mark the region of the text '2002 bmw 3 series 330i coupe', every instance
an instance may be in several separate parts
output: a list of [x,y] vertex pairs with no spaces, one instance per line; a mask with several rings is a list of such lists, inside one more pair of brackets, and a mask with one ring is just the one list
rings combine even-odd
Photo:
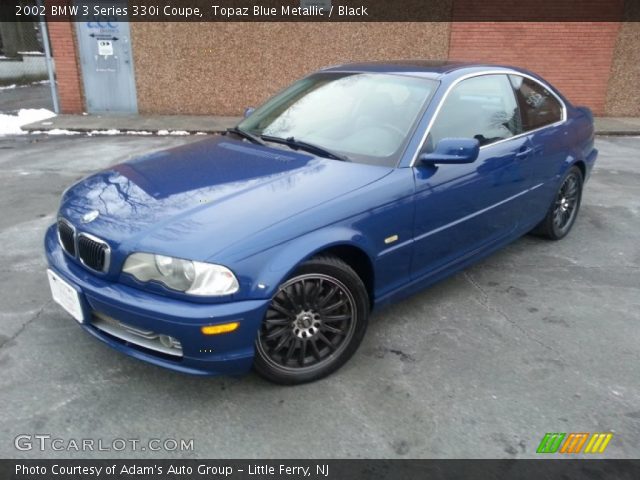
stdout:
[[346,65],[324,69],[298,81],[255,110],[227,133],[125,162],[85,178],[64,192],[56,221],[46,232],[45,245],[52,296],[86,331],[117,350],[156,365],[191,374],[241,374],[252,369],[274,382],[293,384],[320,379],[337,369],[353,355],[364,336],[370,311],[408,295],[459,270],[531,231],[555,240],[568,234],[579,210],[583,186],[595,162],[593,118],[588,108],[572,106],[557,90],[535,74],[515,68],[487,65],[401,61]]

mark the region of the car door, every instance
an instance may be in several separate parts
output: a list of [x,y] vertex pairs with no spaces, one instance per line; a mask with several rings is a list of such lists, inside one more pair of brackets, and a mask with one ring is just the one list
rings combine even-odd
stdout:
[[531,177],[534,186],[541,186],[533,191],[526,208],[522,211],[523,221],[528,217],[534,222],[545,214],[558,187],[553,180],[558,173],[560,167],[570,153],[567,145],[566,108],[563,101],[551,89],[535,79],[512,73],[509,77],[513,85],[521,114],[523,130],[527,135],[533,150],[530,160],[532,167]]
[[486,74],[464,79],[450,88],[436,114],[421,151],[432,152],[437,142],[445,138],[476,138],[480,144],[479,156],[475,162],[468,164],[427,165],[417,161],[413,168],[416,189],[415,194],[414,248],[412,260],[412,278],[417,278],[437,272],[508,237],[517,227],[522,198],[530,187],[532,165],[529,160],[532,150],[527,136],[522,134],[520,112],[508,77],[504,74]]

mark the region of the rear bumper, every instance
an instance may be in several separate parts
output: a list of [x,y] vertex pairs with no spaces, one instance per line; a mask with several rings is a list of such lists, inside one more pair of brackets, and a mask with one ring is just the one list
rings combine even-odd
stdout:
[[[118,351],[143,361],[184,373],[203,375],[236,375],[248,372],[253,364],[255,338],[269,303],[269,299],[233,302],[221,304],[205,304],[186,302],[146,292],[117,283],[106,281],[92,274],[67,258],[58,243],[54,225],[47,230],[45,238],[45,250],[49,267],[78,291],[85,319],[82,328],[95,337]],[[134,328],[170,336],[180,341],[182,349],[182,356],[170,356],[112,335],[94,325],[93,320],[96,314],[109,317]],[[220,335],[206,336],[201,333],[201,326],[219,324],[238,321],[240,325],[234,332]]]

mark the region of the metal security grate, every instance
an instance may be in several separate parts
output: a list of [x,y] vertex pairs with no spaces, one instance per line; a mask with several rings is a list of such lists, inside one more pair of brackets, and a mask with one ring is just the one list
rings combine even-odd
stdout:
[[78,235],[77,244],[78,256],[81,262],[89,268],[101,272],[106,271],[108,268],[110,255],[110,248],[104,241],[85,233],[81,233]]
[[57,224],[57,228],[59,241],[64,250],[70,255],[75,257],[76,253],[75,244],[75,231],[73,227],[63,220],[59,220]]
[[[16,2],[16,7],[11,10],[2,1],[2,19],[0,23],[0,86],[5,88],[0,89],[0,112],[12,114],[23,108],[32,109],[42,108],[53,110],[54,106],[48,71],[49,62],[45,53],[45,43],[47,39],[46,26],[39,22],[25,21],[29,19],[38,18],[36,14],[29,15],[29,7],[31,12],[38,11],[34,0]],[[22,14],[17,16],[20,6]]]

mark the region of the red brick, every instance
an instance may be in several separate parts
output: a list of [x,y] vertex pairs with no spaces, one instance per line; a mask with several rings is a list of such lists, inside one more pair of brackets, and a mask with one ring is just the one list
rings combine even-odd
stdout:
[[501,63],[527,68],[541,75],[557,87],[574,103],[591,107],[596,114],[604,114],[608,80],[614,48],[620,24],[612,22],[603,23],[585,22],[561,23],[562,24],[529,22],[479,23],[453,22],[451,28],[449,59]]
[[[75,31],[73,23],[70,20],[65,22],[60,21],[48,22],[49,35],[53,54],[56,66],[56,74],[61,113],[82,113],[84,105],[80,72],[77,57],[77,52],[75,36]],[[57,5],[65,3],[70,3],[70,0],[46,0],[47,4],[55,3]]]

